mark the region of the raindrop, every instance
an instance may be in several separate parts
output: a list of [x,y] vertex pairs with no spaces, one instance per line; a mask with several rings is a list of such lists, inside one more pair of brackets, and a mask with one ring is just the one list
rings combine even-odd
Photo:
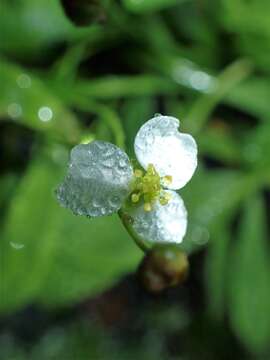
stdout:
[[95,199],[92,201],[92,205],[97,208],[100,208],[101,205],[100,202]]
[[18,86],[23,89],[29,88],[31,85],[31,80],[30,76],[26,75],[28,74],[23,73],[18,76],[16,81],[17,81]]
[[120,200],[118,196],[112,196],[109,200],[109,202],[110,206],[115,207],[117,206]]
[[26,246],[23,244],[12,242],[10,242],[11,247],[15,249],[16,250],[20,250],[24,248]]
[[200,71],[194,71],[190,77],[190,85],[195,89],[201,91],[208,91],[212,83],[212,78],[207,73]]
[[125,159],[120,159],[119,164],[120,168],[124,168],[127,164]]
[[8,115],[12,118],[17,118],[21,116],[22,114],[22,107],[17,103],[12,103],[8,105],[7,111]]
[[45,107],[41,107],[38,112],[38,116],[41,121],[46,122],[50,121],[52,119],[53,115],[53,110],[52,112],[51,108],[44,106]]

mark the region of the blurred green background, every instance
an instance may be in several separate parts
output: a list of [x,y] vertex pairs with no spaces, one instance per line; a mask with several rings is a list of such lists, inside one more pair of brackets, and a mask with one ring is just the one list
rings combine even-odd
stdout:
[[[270,114],[270,2],[266,0],[64,0],[1,0],[0,11],[0,360],[17,360],[156,359],[270,359],[270,256],[269,252]],[[184,285],[157,296],[147,294],[139,285],[134,274],[143,255],[126,233],[117,216],[92,220],[74,216],[57,204],[52,192],[65,172],[70,148],[78,143],[98,139],[109,141],[123,148],[132,156],[133,139],[139,127],[156,113],[171,115],[181,119],[181,129],[192,134],[199,144],[199,167],[190,183],[181,192],[189,213],[189,224],[183,247],[190,255],[191,271],[189,279]]]

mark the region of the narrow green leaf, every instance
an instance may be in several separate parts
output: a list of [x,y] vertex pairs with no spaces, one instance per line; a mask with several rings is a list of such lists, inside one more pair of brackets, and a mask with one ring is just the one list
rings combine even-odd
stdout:
[[40,157],[33,162],[19,186],[15,195],[11,202],[0,241],[0,312],[9,312],[35,301],[55,306],[66,304],[79,300],[83,296],[89,296],[110,286],[122,275],[135,269],[142,255],[128,235],[117,216],[106,217],[91,219],[73,215],[69,210],[61,208],[54,196],[53,192],[62,177],[66,162],[64,158],[56,148],[52,154],[57,164],[46,158]]
[[258,353],[269,347],[270,339],[270,273],[269,250],[267,244],[267,237],[266,218],[264,206],[261,198],[258,196],[247,201],[240,227],[238,239],[235,239],[235,245],[232,251],[230,264],[228,264],[229,274],[230,322],[234,330],[237,335],[250,350]]
[[122,108],[123,128],[124,126],[126,137],[127,149],[130,154],[134,155],[134,143],[135,137],[139,129],[145,122],[153,117],[154,113],[155,106],[155,102],[153,98],[149,97],[140,97],[138,98],[127,99]]
[[164,8],[184,2],[186,0],[135,0],[122,0],[127,9],[131,11],[140,13],[150,11],[155,11],[160,10]]
[[115,99],[123,97],[149,96],[154,95],[176,93],[178,89],[178,85],[167,79],[162,77],[151,75],[138,75],[136,76],[108,76],[98,79],[92,79],[91,81],[81,80],[76,83],[74,91],[79,95],[93,98],[108,99]]
[[206,245],[210,241],[214,240],[214,232],[212,235],[212,228],[216,226],[221,220],[226,217],[232,218],[236,211],[249,194],[255,191],[261,186],[264,177],[260,178],[259,174],[244,174],[239,171],[219,170],[209,172],[202,168],[199,168],[192,179],[186,187],[180,191],[180,195],[183,196],[189,215],[189,221],[187,233],[182,245],[186,251],[191,252],[195,251],[199,248]]
[[42,81],[29,72],[19,67],[1,60],[0,65],[0,81],[1,85],[0,104],[0,118],[8,117],[13,120],[19,123],[38,131],[42,131],[52,135],[57,136],[63,140],[69,142],[78,142],[80,130],[75,117],[70,111],[65,108],[59,99],[45,87]]
[[232,88],[230,92],[226,94],[225,101],[227,104],[232,105],[240,109],[249,113],[254,116],[268,120],[270,116],[270,105],[269,101],[270,85],[269,78],[264,76],[263,78],[259,77],[252,77],[244,81],[240,84]]
[[143,253],[136,246],[125,230],[120,220],[117,215],[93,219],[89,219],[75,216],[65,209],[59,208],[56,215],[61,221],[62,225],[59,230],[57,238],[57,244],[58,248],[45,283],[39,295],[39,301],[48,306],[56,306],[69,304],[80,300],[85,297],[91,296],[113,285],[122,276],[131,271],[135,270]]
[[201,95],[198,99],[193,105],[190,111],[186,116],[185,121],[186,127],[194,134],[199,132],[205,125],[211,113],[217,104],[224,99],[227,94],[238,84],[242,81],[249,76],[252,70],[252,66],[250,62],[244,59],[233,62],[230,66],[229,66],[216,78],[212,88],[207,94]]
[[228,254],[230,239],[230,226],[229,222],[223,219],[222,224],[218,223],[217,225],[213,227],[211,234],[212,236],[212,240],[209,245],[205,278],[206,287],[208,291],[208,307],[211,315],[217,319],[222,320],[226,310],[227,306],[226,302],[227,298],[226,292],[227,282],[227,277],[226,279],[228,264]]
[[32,164],[24,178],[23,178],[11,203],[5,222],[0,244],[1,280],[0,311],[13,309],[17,307],[30,302],[41,286],[43,280],[50,267],[51,263],[53,259],[52,255],[57,243],[56,234],[54,230],[57,225],[58,220],[54,215],[58,205],[53,197],[53,189],[59,176],[59,169],[47,160],[39,158]]

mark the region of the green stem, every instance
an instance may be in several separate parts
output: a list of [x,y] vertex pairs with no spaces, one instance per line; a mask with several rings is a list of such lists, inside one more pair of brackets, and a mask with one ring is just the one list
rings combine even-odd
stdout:
[[136,244],[143,252],[147,253],[149,250],[149,248],[143,240],[142,238],[137,235],[132,226],[132,221],[130,216],[125,213],[121,208],[118,212],[118,214],[124,226],[129,234],[132,238]]

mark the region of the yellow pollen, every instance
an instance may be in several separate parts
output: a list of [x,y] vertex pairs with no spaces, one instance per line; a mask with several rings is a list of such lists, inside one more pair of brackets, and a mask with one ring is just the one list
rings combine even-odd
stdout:
[[172,198],[171,194],[164,191],[160,196],[159,201],[161,205],[167,205],[168,203],[171,199]]
[[137,203],[139,201],[140,197],[138,194],[134,193],[133,195],[132,193],[131,199],[133,203]]
[[148,212],[152,210],[154,204],[157,200],[162,205],[166,205],[170,199],[170,194],[164,191],[162,187],[172,183],[172,177],[168,175],[169,176],[160,177],[153,164],[149,164],[145,173],[142,169],[134,169],[134,178],[132,186],[131,201],[133,204],[143,201],[144,205],[144,210]]
[[152,209],[152,207],[150,203],[145,203],[144,205],[144,209],[146,212],[150,212]]
[[139,178],[143,176],[143,171],[139,169],[135,169],[134,174],[135,177]]
[[164,184],[168,184],[168,185],[172,183],[172,176],[168,175],[164,176],[162,180],[166,183]]

